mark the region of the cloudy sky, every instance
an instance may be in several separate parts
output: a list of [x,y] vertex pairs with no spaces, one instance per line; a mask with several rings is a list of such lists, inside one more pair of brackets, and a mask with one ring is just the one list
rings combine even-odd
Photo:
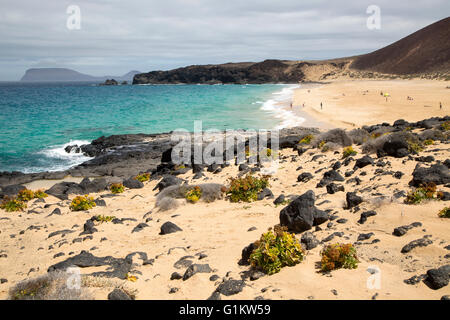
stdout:
[[[120,75],[132,70],[146,71],[164,70],[187,65],[244,61],[260,61],[268,58],[291,59],[319,59],[349,56],[369,52],[389,44],[429,24],[446,17],[450,9],[450,0],[399,1],[387,0],[350,0],[346,1],[296,0],[131,0],[124,1],[114,0],[0,0],[0,80],[18,80],[29,67],[64,67],[97,76],[108,75]],[[369,5],[377,5],[381,11],[381,29],[369,30],[366,23],[369,16],[366,12]],[[74,16],[66,11],[70,5],[78,5],[81,15],[79,31],[67,28],[67,20]]]

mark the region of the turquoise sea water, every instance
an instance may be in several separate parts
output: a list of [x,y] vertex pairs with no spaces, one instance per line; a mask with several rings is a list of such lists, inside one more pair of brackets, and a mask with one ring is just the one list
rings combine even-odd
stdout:
[[291,86],[287,85],[199,85],[99,86],[87,83],[63,84],[40,83],[36,84],[8,83],[0,83],[0,171],[17,171],[28,172],[51,171],[66,169],[89,159],[79,154],[67,154],[63,147],[69,144],[83,144],[104,135],[131,133],[160,133],[182,128],[192,131],[194,120],[203,120],[203,129],[249,129],[272,128],[282,125],[288,115],[280,113],[274,107],[274,103],[288,97]]

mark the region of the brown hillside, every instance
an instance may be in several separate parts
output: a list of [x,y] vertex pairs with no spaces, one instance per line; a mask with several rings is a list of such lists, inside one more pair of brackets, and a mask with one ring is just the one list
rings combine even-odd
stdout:
[[395,74],[414,74],[430,72],[448,72],[450,68],[450,16],[420,30],[388,46],[368,54],[357,57],[351,65],[354,69],[375,71],[377,72]]

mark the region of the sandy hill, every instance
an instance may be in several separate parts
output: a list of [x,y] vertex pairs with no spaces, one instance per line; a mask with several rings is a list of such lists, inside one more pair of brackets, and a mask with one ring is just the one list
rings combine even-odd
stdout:
[[368,54],[357,57],[350,67],[360,70],[369,70],[378,72],[403,75],[433,72],[448,72],[450,68],[450,16],[424,28],[388,46]]

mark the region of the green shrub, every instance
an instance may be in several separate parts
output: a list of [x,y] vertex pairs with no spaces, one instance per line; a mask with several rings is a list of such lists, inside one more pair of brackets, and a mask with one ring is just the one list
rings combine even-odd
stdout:
[[149,181],[150,177],[150,173],[145,173],[137,175],[134,179],[140,181],[140,182],[144,182]]
[[43,190],[38,190],[34,192],[34,196],[35,198],[39,198],[39,199],[48,197],[48,193],[47,195]]
[[198,186],[193,187],[193,188],[186,192],[185,197],[187,200],[188,201],[192,203],[197,203],[195,202],[199,201],[202,195],[202,191],[200,187]]
[[357,268],[358,264],[358,259],[356,255],[356,250],[352,244],[341,244],[337,243],[328,245],[322,250],[321,255],[321,271],[329,271],[341,268],[352,269]]
[[302,144],[310,144],[314,136],[310,134],[308,135],[307,135],[300,140],[299,143]]
[[23,211],[27,206],[26,202],[23,201],[16,198],[13,198],[5,197],[0,204],[0,208],[3,209],[8,212]]
[[110,191],[114,194],[123,193],[124,191],[124,187],[122,183],[114,183],[116,184],[111,184],[110,187]]
[[250,174],[243,178],[230,178],[230,187],[226,191],[227,196],[229,196],[231,202],[237,202],[242,201],[246,202],[257,201],[257,194],[269,185],[268,180],[268,176],[264,176],[260,178],[254,177]]
[[300,244],[294,234],[288,233],[286,227],[275,226],[274,231],[270,230],[262,235],[259,241],[255,242],[255,248],[251,254],[249,260],[251,266],[269,275],[274,274],[280,271],[282,267],[295,265],[303,261],[304,253]]
[[443,131],[447,131],[450,130],[450,121],[445,121],[447,122],[442,123],[440,127]]
[[445,207],[445,208],[441,210],[438,214],[439,217],[442,218],[450,218],[450,207]]
[[409,151],[416,154],[424,150],[424,149],[420,142],[411,140],[407,140],[408,148]]
[[436,184],[435,184],[431,182],[423,185],[415,189],[410,191],[407,195],[406,200],[405,198],[405,203],[410,204],[418,204],[425,200],[433,199],[437,200],[441,199],[443,195],[442,192],[438,192],[436,189]]
[[434,144],[434,140],[430,139],[428,139],[424,141],[424,145],[429,146],[429,145],[433,145]]
[[70,205],[70,209],[73,211],[77,211],[88,210],[96,206],[96,204],[94,201],[93,197],[91,197],[87,195],[83,196],[78,196],[73,199]]
[[17,199],[21,201],[28,201],[32,200],[35,196],[33,191],[26,188],[20,190],[17,195]]
[[116,218],[115,216],[110,216],[98,215],[94,217],[94,220],[102,223],[105,222],[110,222]]
[[354,156],[358,153],[352,148],[354,147],[350,146],[343,149],[343,158],[346,158],[350,156]]

